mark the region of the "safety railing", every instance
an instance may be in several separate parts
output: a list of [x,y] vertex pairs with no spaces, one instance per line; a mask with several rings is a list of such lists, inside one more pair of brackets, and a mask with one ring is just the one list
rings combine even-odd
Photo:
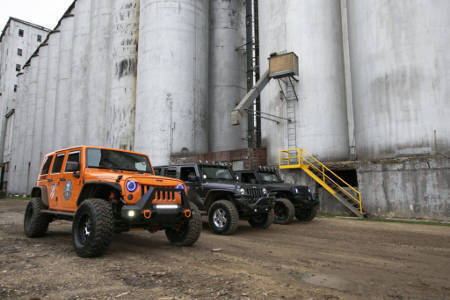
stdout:
[[[360,192],[353,187],[335,173],[332,171],[311,154],[300,148],[293,149],[281,150],[279,152],[279,169],[291,169],[295,168],[310,169],[313,174],[336,193],[336,188],[352,202],[356,204],[361,214],[363,214],[361,195]],[[330,187],[328,182],[332,183],[336,187]],[[346,188],[351,189],[349,190],[355,194],[350,193]]]

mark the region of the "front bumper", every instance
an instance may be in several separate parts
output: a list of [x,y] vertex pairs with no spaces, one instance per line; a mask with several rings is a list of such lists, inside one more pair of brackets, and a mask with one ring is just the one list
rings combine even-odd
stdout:
[[184,191],[177,191],[177,193],[181,193],[181,204],[163,203],[153,204],[154,195],[159,188],[150,188],[148,192],[142,196],[136,204],[132,205],[123,205],[121,209],[121,218],[129,224],[132,225],[151,225],[155,224],[164,225],[169,225],[178,224],[191,218],[192,213]]
[[269,212],[270,210],[274,208],[275,200],[275,198],[271,197],[261,197],[256,199],[256,200],[250,197],[241,196],[236,199],[237,201],[240,205],[242,209],[246,211],[247,214],[252,215],[256,215]]
[[298,207],[307,208],[311,208],[319,205],[320,203],[319,199],[312,196],[305,197],[301,195],[298,195],[294,196],[295,201],[294,202],[294,206]]

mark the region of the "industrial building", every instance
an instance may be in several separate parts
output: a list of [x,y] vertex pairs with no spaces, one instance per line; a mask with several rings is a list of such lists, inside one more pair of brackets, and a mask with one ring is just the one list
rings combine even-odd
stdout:
[[[51,30],[41,26],[22,20],[16,18],[10,17],[1,32],[0,39],[0,113],[2,117],[0,124],[0,162],[8,162],[11,160],[12,144],[12,139],[15,116],[15,111],[18,89],[18,84],[17,73],[20,72],[25,63],[43,41]],[[1,166],[2,174],[3,179],[4,172],[8,170],[8,164]]]
[[[265,149],[267,165],[278,165],[278,150],[298,147],[305,149],[360,189],[365,209],[370,215],[443,219],[450,218],[449,188],[450,116],[450,2],[443,0],[246,0],[76,0],[24,66],[19,78],[11,157],[3,161],[9,165],[7,177],[8,194],[24,194],[29,192],[37,176],[43,155],[56,149],[82,144],[116,147],[148,153],[155,165],[212,152],[234,151],[245,148]],[[238,126],[232,126],[231,111],[267,70],[269,55],[295,52],[299,59],[299,76],[269,82]],[[299,169],[281,172],[288,181],[307,184],[320,195],[323,212],[337,212],[325,191]],[[243,154],[232,163],[242,166]]]

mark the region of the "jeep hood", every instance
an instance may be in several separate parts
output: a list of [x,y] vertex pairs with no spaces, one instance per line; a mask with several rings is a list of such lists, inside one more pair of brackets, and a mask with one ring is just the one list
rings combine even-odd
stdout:
[[168,177],[141,174],[137,174],[133,172],[115,172],[106,171],[102,172],[89,173],[89,176],[92,181],[99,181],[116,182],[119,176],[123,176],[120,178],[120,182],[128,181],[129,180],[133,180],[141,184],[157,186],[175,186],[179,184],[185,184],[180,180]]

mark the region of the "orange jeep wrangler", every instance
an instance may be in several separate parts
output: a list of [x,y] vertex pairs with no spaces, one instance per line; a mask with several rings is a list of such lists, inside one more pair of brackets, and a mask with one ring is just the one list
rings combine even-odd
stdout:
[[128,151],[97,147],[81,146],[54,152],[46,155],[42,164],[36,185],[31,191],[31,200],[26,208],[24,220],[24,232],[29,237],[40,237],[46,233],[49,223],[57,219],[72,220],[72,243],[77,254],[82,257],[92,257],[102,255],[108,248],[114,234],[136,228],[143,228],[153,232],[164,229],[168,240],[175,245],[186,246],[192,245],[199,237],[202,225],[200,213],[194,204],[187,200],[185,184],[180,180],[155,175],[147,155]]

